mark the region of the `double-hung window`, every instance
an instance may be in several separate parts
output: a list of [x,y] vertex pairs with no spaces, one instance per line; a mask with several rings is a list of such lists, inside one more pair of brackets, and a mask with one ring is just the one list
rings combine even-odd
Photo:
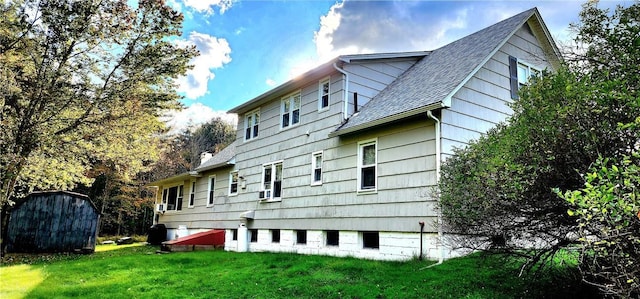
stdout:
[[358,191],[376,191],[377,185],[377,140],[369,140],[358,143],[358,171],[357,175],[358,185]]
[[319,152],[314,152],[312,155],[312,174],[311,172],[312,181],[311,185],[318,185],[322,184],[322,178],[323,156],[323,152],[321,151]]
[[318,99],[319,99],[318,106],[318,110],[323,110],[329,107],[330,87],[330,78],[325,78],[327,79],[322,80],[319,82]]
[[528,84],[532,77],[538,77],[542,75],[541,69],[535,67],[512,56],[509,56],[509,66],[510,78],[511,98],[514,99],[518,99],[519,97],[518,93],[519,89]]
[[230,183],[229,186],[229,195],[237,195],[238,193],[238,188],[239,176],[237,171],[235,171],[230,173],[229,178]]
[[163,190],[163,203],[166,204],[166,211],[177,210],[182,210],[183,192],[183,185],[177,185],[179,186],[174,186]]
[[283,170],[282,166],[282,162],[273,162],[275,163],[264,164],[263,167],[262,182],[260,194],[260,199],[268,200],[271,199],[280,199],[282,191],[282,174]]
[[281,113],[281,128],[285,128],[296,125],[300,122],[300,113],[301,99],[300,92],[292,94],[282,98]]
[[213,176],[209,176],[208,187],[208,193],[207,202],[207,206],[213,206],[214,204],[215,184],[216,179],[215,175],[211,175]]
[[260,112],[259,110],[255,110],[245,115],[245,141],[253,139],[257,137],[258,136],[260,117]]
[[195,203],[195,202],[196,182],[194,181],[191,182],[191,187],[189,197],[189,202],[188,207],[190,208],[194,207]]

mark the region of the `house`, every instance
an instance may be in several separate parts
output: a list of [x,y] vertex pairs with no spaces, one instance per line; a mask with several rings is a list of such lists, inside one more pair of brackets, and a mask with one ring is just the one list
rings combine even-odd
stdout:
[[438,227],[437,199],[432,190],[438,180],[441,162],[452,154],[455,147],[462,147],[513,113],[507,104],[518,98],[518,90],[532,76],[559,67],[561,57],[537,9],[533,8],[432,51],[351,55],[340,56],[230,110],[239,116],[236,141],[193,171],[153,183],[158,189],[158,215],[156,221],[167,225],[169,238],[212,229],[226,229],[225,249],[232,251],[278,251],[391,260],[401,260],[423,255],[433,259],[443,259],[458,254],[442,242],[446,236]]
[[94,252],[100,214],[91,200],[85,195],[64,191],[47,191],[30,193],[25,199],[19,201],[12,210],[9,217],[7,237],[7,252],[90,252]]

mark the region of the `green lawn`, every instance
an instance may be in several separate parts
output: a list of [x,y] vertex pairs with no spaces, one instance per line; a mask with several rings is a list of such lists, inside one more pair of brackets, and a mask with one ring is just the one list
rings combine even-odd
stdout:
[[219,251],[208,251],[162,254],[155,254],[157,247],[143,246],[120,247],[111,245],[98,247],[96,253],[89,255],[68,255],[23,257],[6,260],[0,268],[0,298],[65,298],[72,297],[95,298],[342,298],[584,298],[595,293],[578,285],[570,269],[556,268],[543,273],[541,278],[517,277],[518,265],[495,258],[485,258],[479,255],[450,260],[428,269],[430,261],[384,262],[332,257],[268,253],[238,253]]

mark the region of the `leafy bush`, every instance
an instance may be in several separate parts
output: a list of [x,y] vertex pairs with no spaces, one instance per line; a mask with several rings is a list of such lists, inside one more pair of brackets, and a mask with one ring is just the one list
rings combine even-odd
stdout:
[[558,194],[573,206],[567,213],[577,218],[579,239],[582,245],[581,265],[588,275],[589,281],[597,285],[606,292],[622,297],[629,297],[640,296],[640,161],[640,154],[636,153],[625,157],[620,161],[604,158],[598,160],[585,178],[585,187],[580,190],[562,192],[555,190]]

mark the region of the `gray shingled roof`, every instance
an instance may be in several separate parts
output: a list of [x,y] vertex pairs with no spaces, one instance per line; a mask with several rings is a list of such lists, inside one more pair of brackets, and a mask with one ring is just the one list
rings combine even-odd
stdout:
[[419,113],[426,107],[433,106],[443,102],[455,90],[499,47],[536,12],[536,7],[526,11],[435,50],[414,65],[372,99],[336,131],[337,134],[346,133],[377,124],[385,119],[400,115],[411,116],[412,112]]
[[233,164],[233,159],[235,158],[237,141],[235,141],[226,147],[211,158],[200,165],[194,170],[199,172],[207,170],[225,166]]

